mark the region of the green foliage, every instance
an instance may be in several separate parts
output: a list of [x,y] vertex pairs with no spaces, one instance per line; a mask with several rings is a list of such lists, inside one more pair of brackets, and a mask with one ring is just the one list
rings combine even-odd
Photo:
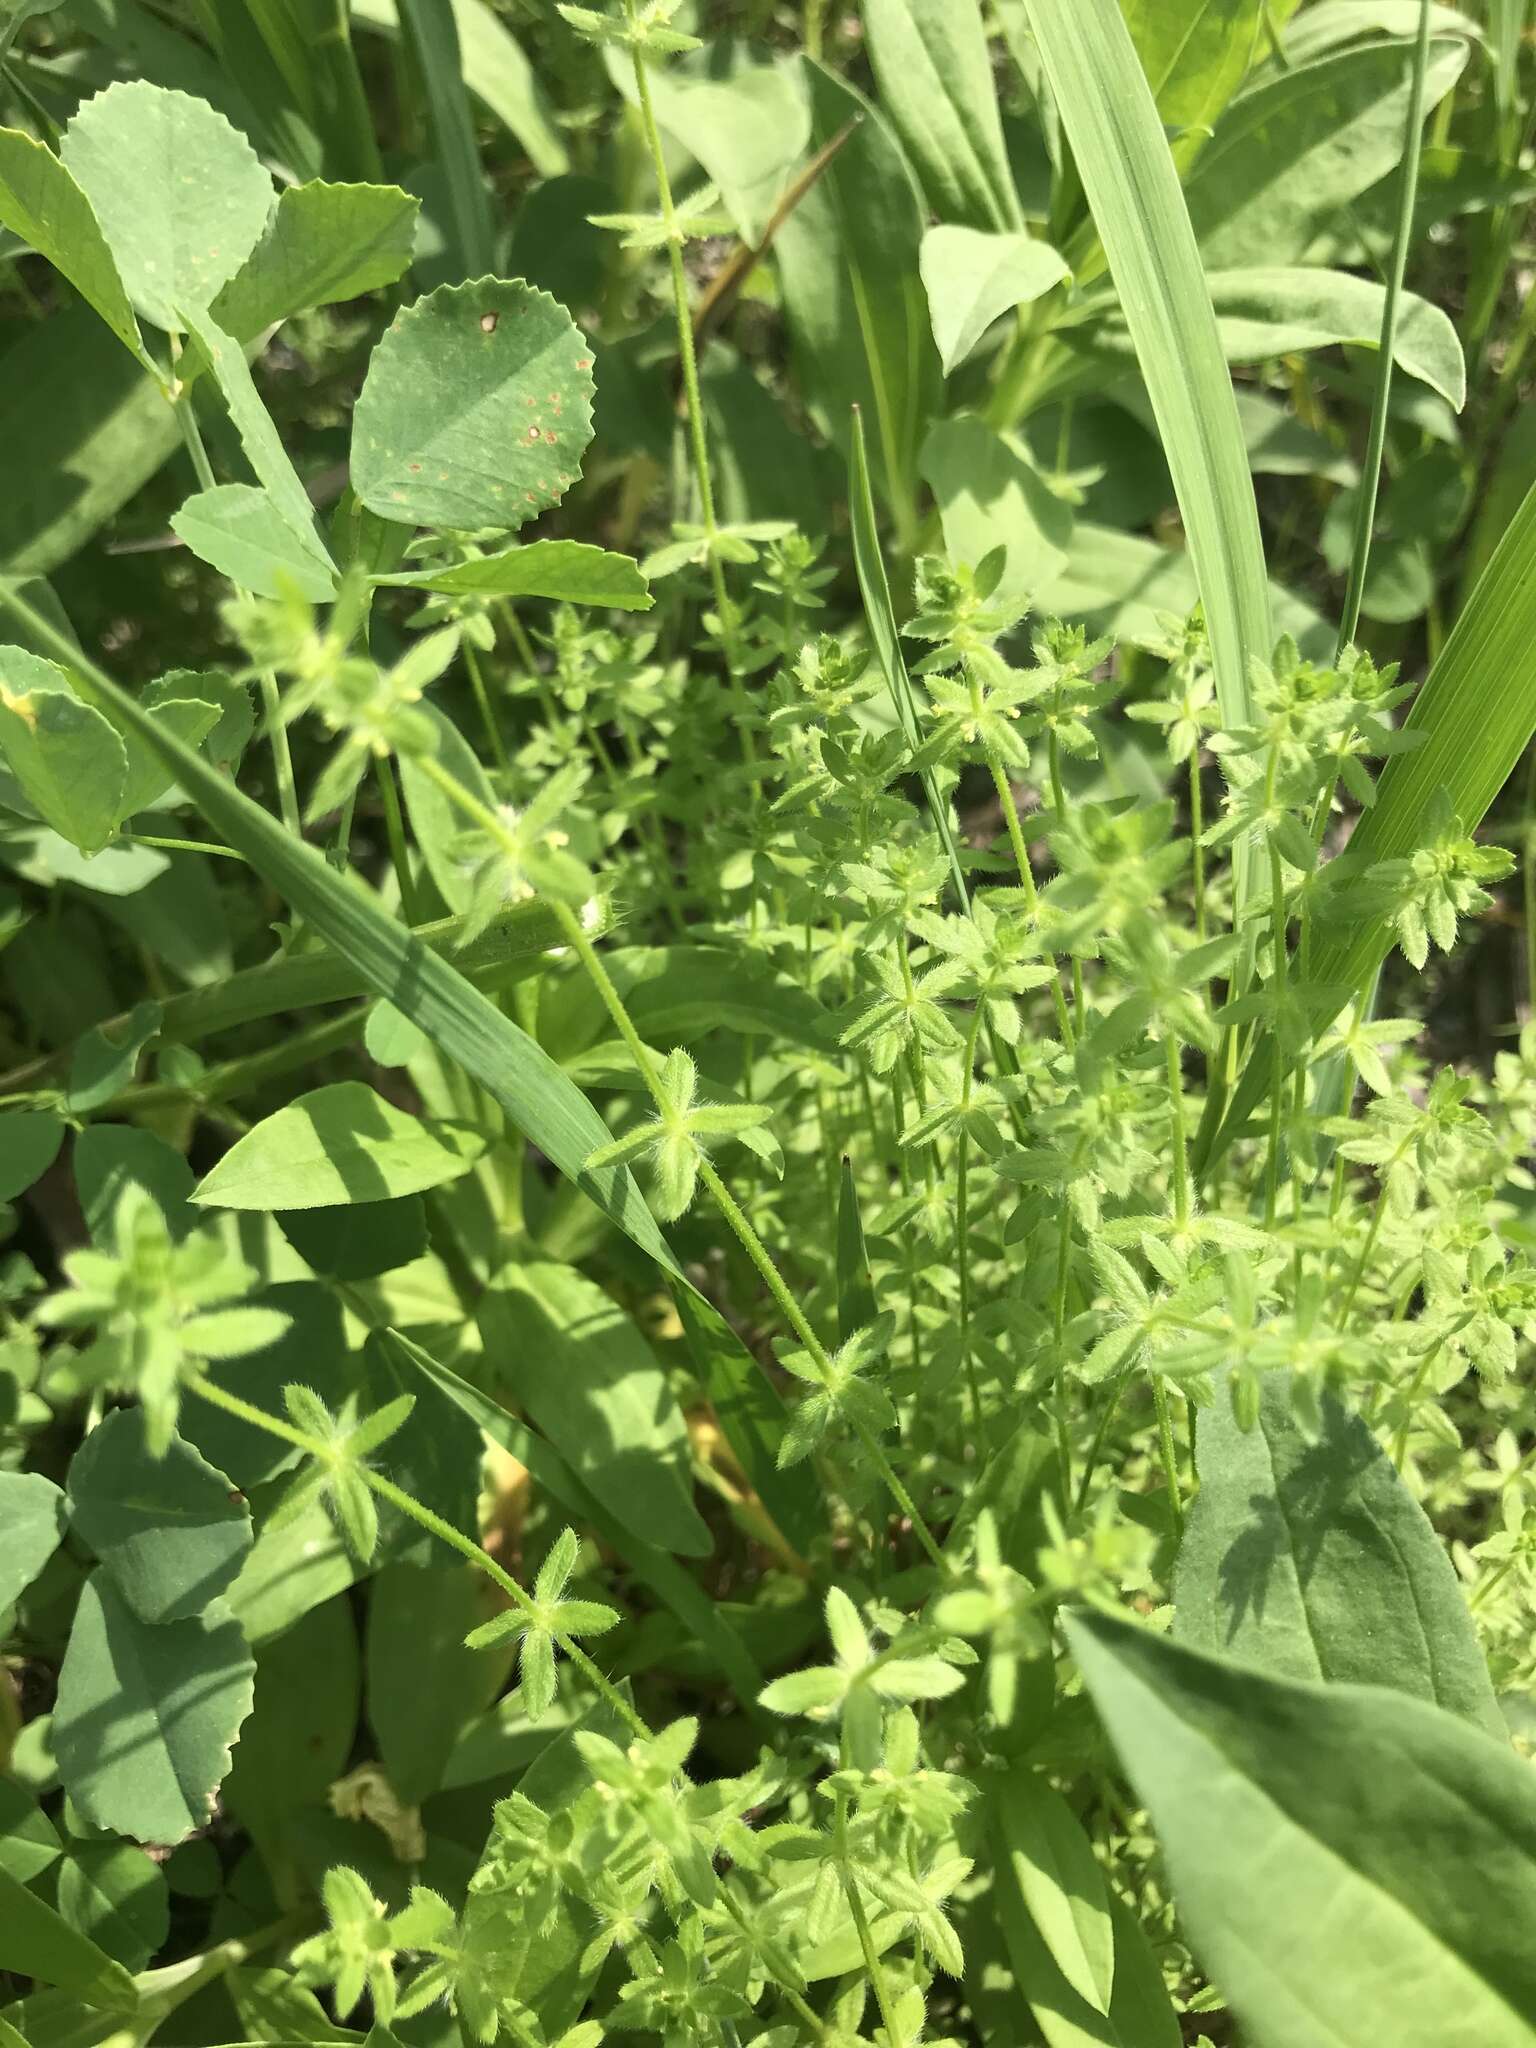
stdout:
[[1519,12],[1222,0],[897,0],[729,9],[659,0],[495,12],[482,0],[24,5],[0,23],[0,303],[8,320],[0,653],[0,2042],[590,2047],[622,2036],[699,2048],[1107,2048],[1536,2039],[1531,1958],[1536,1276],[1536,829],[1514,772],[1536,729],[1536,503],[1529,486],[1529,62]]

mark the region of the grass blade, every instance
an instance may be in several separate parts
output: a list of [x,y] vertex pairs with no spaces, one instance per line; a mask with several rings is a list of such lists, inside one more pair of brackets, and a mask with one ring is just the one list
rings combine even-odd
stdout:
[[[1271,653],[1268,583],[1255,499],[1237,408],[1189,216],[1157,109],[1116,0],[1027,0],[1028,13],[1136,350],[1173,480],[1209,630],[1219,703],[1226,724],[1246,724],[1250,714],[1249,663]],[[1239,901],[1246,894],[1245,860],[1236,872]]]
[[448,194],[451,232],[450,245],[457,279],[472,279],[490,274],[495,269],[495,240],[489,197],[480,165],[454,13],[449,0],[400,0],[400,18],[419,60],[427,98],[429,124]]
[[681,1271],[628,1170],[623,1165],[587,1172],[584,1160],[612,1136],[592,1105],[546,1052],[506,1017],[450,963],[387,913],[362,883],[333,869],[320,852],[293,835],[140,707],[137,702],[8,586],[0,581],[0,598],[59,659],[80,673],[128,731],[143,740],[173,771],[177,782],[223,839],[236,848],[374,992],[387,998],[490,1094],[544,1155],[671,1276]]
[[1409,242],[1412,237],[1424,119],[1432,0],[1421,0],[1399,194],[1399,208],[1389,275],[1387,279],[1366,456],[1357,499],[1349,578],[1338,637],[1339,653],[1353,641],[1358,624],[1370,554],[1378,494],[1394,360],[1397,322]]

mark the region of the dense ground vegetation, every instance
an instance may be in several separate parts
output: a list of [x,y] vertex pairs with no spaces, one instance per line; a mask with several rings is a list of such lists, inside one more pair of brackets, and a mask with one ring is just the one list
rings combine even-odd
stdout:
[[1535,529],[1527,6],[1385,0],[604,0],[12,0],[0,17],[0,640],[0,2048],[346,2042],[584,2048],[623,2034],[700,2048],[1536,2045],[1536,1201]]

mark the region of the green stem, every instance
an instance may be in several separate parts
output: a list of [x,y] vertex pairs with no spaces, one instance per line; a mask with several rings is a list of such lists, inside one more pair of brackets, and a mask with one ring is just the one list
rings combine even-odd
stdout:
[[[1010,785],[996,754],[988,748],[986,759],[1002,809],[1028,913],[1033,921],[1038,918],[1039,898],[1017,808]],[[1054,975],[1050,985],[1058,1026],[1064,1047],[1071,1051],[1075,1042],[1075,1034],[1058,977]]]
[[141,845],[160,850],[188,852],[228,858],[243,862],[247,857],[235,849],[220,844],[163,836],[123,832],[118,834],[118,843]]
[[904,2037],[897,2027],[890,1993],[881,1961],[875,1946],[860,1892],[848,1859],[845,1796],[839,1791],[835,1810],[834,1833],[839,1875],[857,1935],[866,1970],[873,1988],[889,2048],[905,2048]]
[[1169,1114],[1173,1161],[1173,1183],[1176,1223],[1181,1232],[1190,1221],[1191,1195],[1186,1133],[1183,1109],[1183,1092],[1179,1040],[1170,1030],[1165,1037],[1166,1070],[1169,1099]]
[[971,1102],[977,1044],[985,1001],[978,997],[970,1022],[963,1055],[962,1116],[957,1146],[956,1259],[959,1287],[959,1337],[978,1449],[981,1439],[983,1417],[978,1381],[969,1339],[970,1303],[971,1296],[968,1191],[969,1132],[964,1118]]
[[420,921],[416,899],[416,889],[410,863],[409,850],[393,767],[388,755],[379,755],[374,758],[375,779],[380,796],[392,866],[399,891],[402,911],[407,921],[413,924]]
[[504,773],[508,770],[509,760],[498,722],[490,698],[477,652],[467,638],[460,643],[489,749],[499,770]]
[[[830,1356],[801,1310],[756,1231],[706,1156],[699,1154],[699,1177],[760,1275],[789,1327],[825,1378],[830,1374]],[[640,1037],[621,998],[576,912],[558,901],[550,906],[569,945],[580,960],[660,1112],[666,1113],[668,1106],[651,1052]],[[945,1571],[948,1565],[921,1514],[872,1435],[860,1425],[855,1425],[871,1460],[932,1561]],[[511,838],[503,821],[458,783],[434,756],[423,756],[421,766],[452,801],[508,848]]]
[[[716,548],[718,529],[686,274],[682,254],[683,241],[650,92],[647,65],[638,46],[632,52],[637,97],[642,126],[653,169],[666,236],[680,360],[688,422],[691,459],[708,550],[708,565],[720,624],[722,645],[733,690],[738,688],[739,667],[733,612],[725,584],[723,567]],[[634,0],[626,0],[626,13],[632,24],[635,17]],[[750,728],[744,725],[742,730],[751,752]]]
[[1182,1539],[1184,1516],[1175,1442],[1166,1384],[1161,1374],[1154,1373],[1152,1377],[1159,1436],[1160,1451],[1176,1539]]

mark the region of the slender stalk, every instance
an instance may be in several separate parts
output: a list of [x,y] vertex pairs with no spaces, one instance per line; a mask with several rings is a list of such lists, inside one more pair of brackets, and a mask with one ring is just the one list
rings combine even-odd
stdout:
[[839,1875],[857,1935],[866,1970],[874,1990],[888,2048],[905,2048],[905,2037],[896,2025],[894,2010],[880,1956],[874,1945],[872,1934],[857,1883],[850,1866],[847,1847],[847,1817],[845,1796],[840,1790],[836,1796],[834,1835]]
[[380,796],[392,866],[399,890],[402,909],[407,921],[414,924],[419,921],[415,883],[410,864],[409,851],[393,766],[388,756],[380,755],[374,759],[375,780]]
[[[718,529],[688,289],[682,254],[683,241],[650,91],[647,64],[638,47],[633,50],[633,68],[642,127],[652,165],[666,237],[693,472],[706,539],[710,577],[720,623],[721,639],[733,690],[738,687],[739,668],[734,616],[717,547]],[[632,24],[635,18],[635,0],[626,0],[626,14]],[[742,727],[750,749],[750,728]]]
[[956,1211],[956,1263],[959,1285],[959,1339],[972,1409],[973,1423],[979,1447],[983,1422],[979,1387],[969,1339],[970,1303],[971,1296],[968,1195],[969,1133],[965,1120],[972,1098],[977,1041],[984,1012],[984,999],[978,996],[969,1026],[963,1054],[961,1116],[956,1159],[957,1192]]
[[232,859],[242,862],[247,858],[237,850],[220,844],[156,835],[122,832],[117,835],[119,843],[141,845],[159,850],[188,852]]
[[1183,1104],[1183,1090],[1179,1040],[1170,1030],[1165,1037],[1165,1050],[1173,1165],[1172,1172],[1176,1224],[1182,1231],[1190,1220],[1191,1188]]
[[499,770],[505,773],[510,765],[502,735],[490,698],[477,652],[467,638],[460,643],[489,749]]
[[[457,1552],[495,1583],[526,1616],[544,1626],[539,1604],[480,1545],[394,1483],[363,1463],[355,1469],[374,1493]],[[330,1455],[327,1447],[297,1427],[234,1394],[198,1373],[186,1380],[191,1391],[232,1416],[287,1443],[324,1464]],[[601,1697],[640,1739],[648,1739],[652,1730],[574,1639],[554,1630],[547,1631],[573,1666],[581,1671]]]
[[1430,0],[1421,0],[1404,147],[1396,229],[1384,300],[1376,379],[1365,459],[1358,491],[1349,575],[1334,659],[1355,639],[1370,555],[1384,448],[1399,308],[1414,217],[1423,131],[1431,9]]
[[[262,673],[259,679],[264,718],[264,728],[272,755],[280,812],[285,827],[297,837],[303,832],[286,724],[283,719],[280,694],[275,674],[269,670]],[[193,466],[200,489],[206,491],[217,485],[196,418],[191,390],[177,381],[172,402],[173,412]],[[179,337],[172,336],[173,362],[180,358]]]
[[1199,758],[1200,749],[1197,744],[1191,751],[1188,764],[1188,786],[1191,823],[1192,868],[1195,920],[1197,941],[1203,943],[1207,936],[1205,854],[1202,842],[1203,832],[1203,794]]

